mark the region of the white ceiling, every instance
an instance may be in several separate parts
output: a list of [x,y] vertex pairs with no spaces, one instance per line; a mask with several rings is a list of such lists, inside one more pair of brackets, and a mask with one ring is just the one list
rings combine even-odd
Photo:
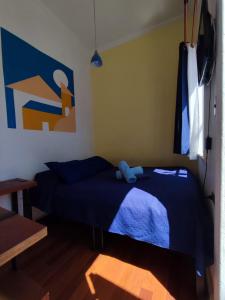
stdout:
[[[181,15],[183,11],[183,0],[96,0],[97,42],[99,49],[106,48],[122,40],[127,39],[171,19]],[[93,0],[42,0],[42,2],[52,10],[77,36],[84,45],[90,49],[94,49],[93,26]]]

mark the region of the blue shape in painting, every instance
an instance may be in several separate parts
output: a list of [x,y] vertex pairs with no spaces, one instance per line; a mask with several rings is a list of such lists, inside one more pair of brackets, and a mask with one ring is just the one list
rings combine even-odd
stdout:
[[54,107],[50,105],[41,103],[34,101],[30,101],[25,105],[22,107],[26,108],[30,108],[35,110],[49,113],[59,115],[63,114],[62,113],[62,109],[57,107]]

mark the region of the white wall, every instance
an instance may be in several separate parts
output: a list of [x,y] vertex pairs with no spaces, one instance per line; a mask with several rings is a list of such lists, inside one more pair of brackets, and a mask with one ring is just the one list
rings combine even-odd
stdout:
[[[211,273],[213,278],[214,291],[213,300],[221,300],[225,299],[225,223],[225,183],[224,185],[225,177],[225,163],[224,159],[225,155],[225,122],[224,118],[225,112],[225,108],[223,104],[225,95],[224,90],[225,83],[223,78],[225,69],[224,60],[222,54],[224,57],[224,44],[225,40],[224,35],[225,30],[224,25],[224,20],[222,25],[222,12],[224,17],[224,8],[222,4],[223,0],[217,0],[217,65],[214,79],[212,85],[212,96],[211,111],[210,134],[213,138],[213,149],[209,152],[208,167],[208,172],[205,190],[206,194],[215,193],[215,206],[213,210],[215,227],[214,232],[215,237],[214,242],[214,265],[211,269]],[[199,171],[203,179],[204,169],[205,171],[205,162],[199,159]],[[207,87],[206,105],[208,104],[209,96],[209,90]],[[215,102],[216,106],[216,115],[213,106]],[[208,116],[206,111],[205,115],[207,120]]]
[[[215,151],[216,141],[215,137],[216,133],[216,110],[214,106],[216,103],[216,95],[215,93],[216,89],[216,85],[215,74],[214,77],[211,83],[211,102],[210,99],[210,88],[209,86],[205,87],[204,111],[204,132],[205,138],[207,137],[208,133],[208,120],[210,120],[209,127],[209,136],[213,138],[213,141],[212,148],[208,153],[208,168],[206,180],[205,190],[205,194],[208,195],[215,191],[215,186],[214,178],[215,164]],[[200,175],[202,182],[203,182],[205,174],[206,162],[206,155],[203,160],[203,158],[199,158],[198,163],[198,164]],[[210,106],[210,117],[209,114],[209,104]]]
[[[208,161],[207,174],[205,184],[205,195],[208,196],[212,193],[216,194],[216,174],[217,168],[216,164],[218,157],[217,158],[218,152],[218,140],[217,142],[218,134],[218,128],[217,124],[219,116],[217,112],[219,108],[215,109],[214,105],[218,106],[217,105],[216,86],[217,81],[216,76],[216,69],[215,72],[214,77],[211,84],[211,101],[210,100],[210,87],[205,87],[205,97],[204,102],[205,106],[204,108],[205,112],[204,116],[205,120],[204,125],[205,139],[208,134],[208,117],[210,121],[209,124],[209,136],[213,138],[212,143],[212,149],[208,153]],[[198,163],[198,167],[199,173],[202,183],[203,183],[205,175],[206,167],[206,158],[199,158]],[[213,220],[215,218],[215,206],[212,201],[208,198],[207,202],[211,211]],[[209,280],[209,284],[213,282],[214,274],[215,273],[214,266],[211,266],[208,273],[210,277]],[[210,111],[210,118],[209,115],[209,102],[211,102]],[[211,289],[213,287],[210,287],[210,292],[212,292]]]
[[[205,195],[208,196],[213,192],[215,195],[215,179],[216,165],[215,167],[216,161],[216,143],[217,145],[216,136],[216,132],[217,128],[216,124],[218,115],[214,106],[216,102],[216,77],[214,73],[214,77],[211,84],[211,101],[210,100],[210,87],[205,87],[204,111],[204,127],[205,139],[208,134],[208,117],[210,121],[209,124],[209,136],[213,138],[212,150],[208,151],[208,161],[207,174],[205,184]],[[205,175],[206,167],[206,157],[198,159],[198,169],[200,178],[202,183],[203,183]],[[212,219],[214,219],[214,205],[212,201],[208,198],[207,203],[212,214]],[[214,266],[211,266],[208,273],[210,277],[208,283],[211,284],[213,280],[214,274]],[[209,104],[211,103],[210,108],[210,118],[209,115]],[[210,286],[210,293],[212,293],[211,288]]]
[[[216,135],[217,129],[216,124],[218,117],[216,106],[217,104],[217,94],[216,90],[217,86],[217,80],[216,75],[217,71],[215,66],[212,80],[210,85],[211,85],[211,102],[210,100],[210,86],[205,87],[204,116],[204,127],[205,139],[208,134],[208,120],[210,120],[209,129],[209,136],[213,138],[212,150],[209,151],[208,156],[208,170],[206,179],[205,192],[208,195],[215,191],[215,178],[214,178],[216,155],[216,142],[217,144]],[[199,172],[202,182],[204,179],[206,163],[206,159],[199,158],[198,162]],[[208,7],[210,12],[212,16],[216,19],[216,0],[208,0]],[[211,103],[210,108],[209,107],[210,101]],[[209,109],[210,111],[210,117],[209,114]]]
[[218,52],[217,54],[218,58],[217,67],[218,65],[217,76],[217,99],[218,107],[217,130],[216,136],[217,138],[216,159],[215,186],[216,201],[215,210],[215,261],[214,284],[215,291],[214,296],[214,300],[221,300],[225,299],[225,116],[225,107],[224,103],[225,99],[225,63],[224,59],[225,55],[225,6],[223,0],[218,0],[218,7],[217,11],[218,15]]
[[[29,179],[33,177],[36,172],[45,169],[43,163],[47,161],[60,160],[60,161],[78,158],[83,158],[93,154],[92,143],[91,97],[90,94],[89,59],[88,52],[70,30],[42,3],[38,0],[0,0],[0,26],[15,34],[43,52],[61,62],[74,70],[75,87],[76,93],[77,133],[64,133],[35,131],[11,129],[7,129],[6,113],[1,55],[0,56],[0,163],[0,180],[11,178],[20,177]],[[3,198],[0,205],[8,205]]]

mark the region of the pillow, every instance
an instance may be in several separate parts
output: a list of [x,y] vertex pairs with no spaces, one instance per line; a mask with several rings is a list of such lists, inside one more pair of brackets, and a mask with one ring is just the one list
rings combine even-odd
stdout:
[[50,162],[46,163],[47,167],[51,170],[64,182],[68,184],[72,184],[84,179],[91,177],[97,174],[98,173],[112,168],[113,166],[111,163],[104,159],[100,157],[96,156],[90,158],[82,160],[74,160],[66,162]]
[[109,162],[103,158],[98,156],[96,156],[86,159],[80,161],[82,166],[83,171],[87,177],[93,176],[99,173],[109,169],[113,168],[113,165]]
[[75,171],[79,162],[80,161],[69,161],[67,162],[50,162],[46,163],[46,166],[58,176],[63,182],[71,184],[72,183],[80,180],[80,173]]

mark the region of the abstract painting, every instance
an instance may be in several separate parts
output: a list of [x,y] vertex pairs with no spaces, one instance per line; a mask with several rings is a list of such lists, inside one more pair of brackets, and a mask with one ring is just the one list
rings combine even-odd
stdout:
[[74,85],[74,80],[73,71],[61,63],[45,54],[1,27],[2,58],[5,92],[5,96],[7,116],[7,122],[8,128],[34,130],[52,131],[61,132],[76,132],[75,102]]

